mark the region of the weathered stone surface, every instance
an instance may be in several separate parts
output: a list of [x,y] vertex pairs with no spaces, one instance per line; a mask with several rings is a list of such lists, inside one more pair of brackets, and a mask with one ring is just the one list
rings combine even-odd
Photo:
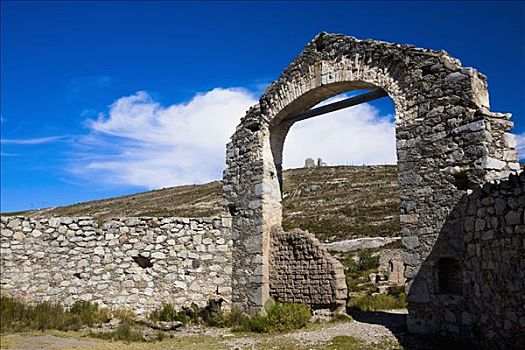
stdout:
[[315,168],[316,166],[315,160],[311,158],[307,158],[305,159],[305,163],[304,167],[307,168]]
[[329,254],[320,242],[309,231],[295,230],[286,232],[275,226],[271,233],[270,262],[270,296],[276,300],[309,304],[319,309],[345,310],[347,290],[343,266]]
[[[248,312],[257,313],[270,295],[268,285],[272,275],[269,256],[272,228],[282,226],[282,181],[283,147],[287,134],[293,123],[285,118],[309,109],[325,99],[348,91],[364,89],[382,89],[392,98],[396,111],[396,137],[401,205],[400,221],[405,247],[404,259],[409,305],[409,330],[451,332],[455,334],[468,334],[469,330],[457,324],[465,305],[461,295],[444,296],[440,288],[456,290],[460,276],[439,283],[436,271],[442,259],[449,259],[450,266],[444,269],[453,274],[454,259],[462,261],[463,243],[459,233],[463,225],[474,230],[470,234],[477,237],[487,230],[498,229],[505,221],[503,217],[487,220],[486,216],[493,213],[481,212],[464,219],[458,206],[468,193],[487,182],[505,178],[519,170],[513,137],[508,133],[512,126],[510,115],[490,111],[486,77],[472,68],[462,67],[459,61],[445,52],[371,40],[360,40],[345,35],[321,33],[313,39],[264,93],[257,104],[247,111],[226,149],[227,168],[224,172],[224,204],[232,219],[233,254],[232,303]],[[518,220],[514,213],[507,218],[511,226]],[[489,258],[483,269],[493,269]],[[475,246],[469,250],[486,255]],[[495,240],[485,233],[486,243]],[[452,312],[457,323],[449,322],[453,318],[446,312]]]
[[388,283],[395,285],[403,285],[406,281],[405,274],[405,270],[402,253],[402,249],[382,249],[379,254],[379,272],[388,277]]
[[327,98],[352,90],[382,89],[392,98],[396,111],[396,129],[404,270],[410,311],[407,326],[410,331],[425,333],[439,332],[470,337],[477,331],[481,345],[499,348],[525,348],[524,280],[525,260],[525,175],[511,176],[519,171],[515,138],[507,132],[513,127],[509,114],[490,112],[486,77],[471,68],[465,68],[448,53],[371,40],[360,40],[345,35],[321,33],[313,39],[245,115],[227,147],[223,186],[225,217],[220,219],[132,218],[115,219],[98,227],[90,217],[49,219],[1,218],[1,292],[34,301],[54,299],[70,305],[76,300],[97,301],[112,307],[131,307],[141,314],[168,301],[178,306],[196,302],[202,305],[218,292],[235,306],[251,313],[259,312],[271,294],[279,299],[332,306],[343,306],[347,292],[342,269],[310,234],[295,232],[282,232],[282,167],[283,145],[292,123],[286,117],[309,109]]
[[[34,302],[52,299],[68,306],[79,300],[92,301],[111,308],[130,308],[141,315],[166,303],[172,303],[177,307],[188,306],[193,302],[204,307],[210,298],[219,297],[231,301],[231,261],[232,251],[231,230],[227,222],[223,223],[222,219],[136,218],[118,218],[105,223],[99,228],[91,218],[65,218],[35,219],[2,217],[0,225],[1,267],[0,285],[3,295],[8,295]],[[208,248],[199,250],[191,238],[198,237],[207,247],[216,246],[216,250],[211,253]],[[83,227],[78,230],[70,230],[71,227]],[[173,233],[171,227],[180,227]],[[164,224],[159,227],[159,220]]]
[[363,249],[376,248],[398,241],[402,238],[399,237],[364,237],[366,238],[361,238],[322,244],[326,249],[331,252],[353,252],[358,251]]
[[[464,199],[464,208],[463,215],[468,219],[474,211],[485,213],[481,218],[488,224],[479,234],[470,227],[465,227],[462,233],[464,249],[462,253],[464,274],[463,291],[463,312],[457,314],[455,324],[466,332],[471,330],[475,327],[482,330],[480,342],[485,348],[516,349],[525,349],[525,324],[519,322],[519,318],[525,318],[525,248],[525,224],[523,217],[525,210],[525,172],[518,176],[512,174],[508,180],[503,180],[496,184],[486,184]],[[504,222],[505,226],[494,226],[494,222]]]

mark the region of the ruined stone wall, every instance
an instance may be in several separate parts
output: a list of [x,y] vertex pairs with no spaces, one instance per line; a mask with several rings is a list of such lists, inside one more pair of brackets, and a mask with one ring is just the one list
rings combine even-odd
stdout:
[[[410,314],[409,330],[416,332],[433,332],[440,327],[432,319],[445,317],[444,301],[436,292],[434,273],[435,258],[445,256],[454,257],[461,253],[457,227],[461,218],[453,216],[455,208],[466,193],[490,180],[504,178],[519,168],[514,139],[507,131],[512,127],[510,115],[490,112],[486,77],[472,68],[462,67],[460,61],[445,52],[371,40],[362,40],[339,34],[319,33],[267,89],[258,102],[242,119],[227,148],[227,168],[224,173],[224,192],[225,206],[232,213],[234,242],[234,282],[238,288],[233,297],[236,305],[250,312],[259,311],[268,295],[268,253],[270,229],[281,224],[282,155],[286,136],[293,123],[287,118],[307,110],[330,97],[353,90],[380,89],[387,93],[394,102],[396,113],[396,141],[401,209],[400,216],[401,229]],[[435,245],[438,237],[450,237],[446,244]],[[461,307],[459,300],[455,307]]]
[[345,311],[347,291],[343,265],[331,256],[313,234],[306,231],[296,230],[286,232],[275,226],[271,233],[270,264],[270,295],[274,300],[307,304],[315,308],[328,308],[334,310]]
[[466,207],[463,236],[464,240],[463,287],[467,308],[460,314],[450,315],[448,321],[464,328],[486,347],[505,349],[525,349],[525,175],[523,171],[520,176],[512,175],[508,179],[495,184],[488,183],[468,196]]
[[280,207],[280,191],[276,168],[272,172],[264,170],[273,165],[269,143],[268,127],[260,124],[261,114],[257,105],[249,110],[227,146],[226,160],[228,165],[224,172],[223,185],[223,191],[225,210],[231,214],[232,224],[233,252],[233,262],[232,283],[235,287],[232,292],[232,304],[238,308],[251,313],[259,312],[269,295],[269,262],[270,230],[272,226],[276,224],[280,225],[282,214]]
[[388,276],[388,282],[395,285],[399,285],[403,286],[406,281],[404,274],[404,265],[403,260],[402,249],[382,249],[379,254],[379,265],[378,269],[381,274]]
[[95,301],[104,306],[115,308],[129,307],[139,314],[145,313],[165,303],[173,303],[177,308],[195,302],[203,307],[211,297],[221,297],[228,301],[231,299],[231,249],[232,245],[230,224],[227,219],[211,218],[192,219],[176,218],[120,218],[104,223],[100,226],[90,217],[69,218],[33,219],[18,217],[1,217],[1,294],[36,302],[47,300],[59,301],[69,306],[77,300]]

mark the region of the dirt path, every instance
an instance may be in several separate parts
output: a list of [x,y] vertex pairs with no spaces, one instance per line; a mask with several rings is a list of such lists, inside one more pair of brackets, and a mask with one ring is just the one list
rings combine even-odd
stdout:
[[88,338],[66,337],[46,334],[44,333],[41,335],[23,334],[1,335],[0,348],[3,349],[37,350],[60,349],[65,349],[86,348],[94,344],[93,340]]
[[289,334],[284,336],[292,339],[304,345],[309,345],[329,342],[333,338],[337,336],[350,336],[368,343],[376,344],[384,342],[385,338],[389,338],[395,341],[395,336],[390,330],[383,326],[379,325],[364,323],[357,321],[347,322],[337,324],[331,327],[324,328],[314,331],[302,331]]
[[[230,333],[228,329],[221,329],[192,327],[174,332],[169,339],[160,342],[127,344],[120,342],[113,342],[85,337],[82,332],[70,332],[26,333],[2,335],[0,345],[0,349],[25,350],[63,350],[76,349],[80,350],[95,349],[101,350],[112,349],[140,350],[145,349],[203,349],[207,350],[220,349],[310,349],[324,349],[329,347],[329,343],[335,336],[350,336],[369,344],[382,344],[387,340],[390,345],[397,344],[396,338],[389,329],[381,325],[369,324],[357,321],[349,321],[332,324],[314,325],[312,329],[285,334],[273,335],[244,334]],[[387,349],[396,349],[391,346]]]

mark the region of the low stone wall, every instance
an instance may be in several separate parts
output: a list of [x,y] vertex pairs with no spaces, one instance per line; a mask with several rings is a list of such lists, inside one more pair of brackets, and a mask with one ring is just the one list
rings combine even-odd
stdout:
[[475,191],[468,197],[464,227],[464,241],[465,247],[463,292],[468,308],[458,317],[453,320],[472,327],[474,338],[483,341],[483,347],[506,349],[525,349],[525,174],[523,171],[520,176],[512,175],[506,180],[496,184],[487,184],[481,189]]
[[401,240],[401,237],[365,237],[361,238],[339,241],[330,243],[324,243],[323,246],[330,252],[338,252],[343,253],[352,252],[356,252],[364,249],[379,248],[391,243],[398,242]]
[[333,310],[345,310],[347,294],[347,289],[343,266],[337,260],[331,256],[313,234],[298,229],[286,232],[280,228],[274,227],[271,233],[270,264],[270,296],[276,300],[281,301],[310,304],[313,308],[329,308]]
[[30,219],[19,217],[1,217],[1,294],[23,299],[29,302],[50,301],[59,301],[68,306],[78,300],[95,301],[104,306],[115,308],[130,308],[140,315],[169,302],[179,307],[195,302],[203,307],[211,297],[221,297],[227,301],[231,301],[232,244],[230,220],[215,218],[188,219],[184,218],[120,218],[104,223],[99,227],[91,217],[38,219]]

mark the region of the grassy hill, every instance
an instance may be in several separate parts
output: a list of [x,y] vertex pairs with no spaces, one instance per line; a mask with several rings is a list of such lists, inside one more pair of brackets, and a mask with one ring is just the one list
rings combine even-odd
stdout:
[[305,169],[295,169],[284,172],[283,228],[287,229],[296,227],[308,230],[324,241],[333,241],[368,236],[399,236],[400,226],[399,220],[400,202],[399,198],[396,166],[339,166]]
[[[399,200],[397,178],[397,168],[393,166],[337,166],[329,167],[292,169],[284,171],[283,225],[285,229],[294,228],[306,229],[316,234],[319,239],[329,242],[366,236],[394,236],[399,234]],[[17,213],[34,217],[51,216],[80,216],[89,215],[104,221],[112,217],[123,216],[169,216],[192,217],[220,215],[221,206],[222,185],[220,181],[199,185],[180,186],[124,196],[29,212]]]

